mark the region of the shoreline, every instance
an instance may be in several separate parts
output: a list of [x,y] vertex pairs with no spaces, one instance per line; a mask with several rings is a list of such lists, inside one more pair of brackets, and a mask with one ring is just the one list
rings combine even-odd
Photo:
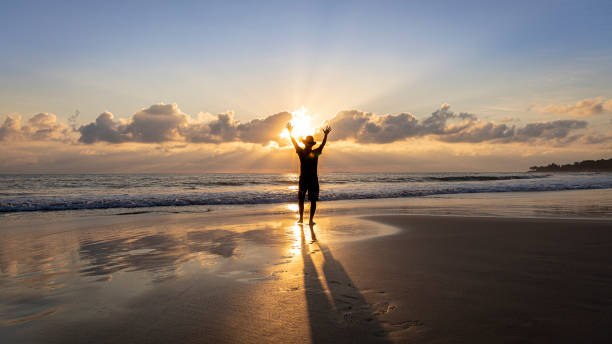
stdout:
[[[415,215],[438,215],[506,217],[588,219],[612,219],[612,189],[590,189],[588,190],[565,190],[526,192],[504,192],[449,194],[432,195],[416,197],[408,197],[319,201],[320,206],[317,210],[317,214],[328,215],[339,212],[350,214],[357,214],[352,208],[401,211],[403,213]],[[0,213],[0,218],[10,221],[20,221],[32,218],[58,217],[109,216],[119,215],[128,217],[151,214],[155,215],[194,214],[216,216],[223,212],[240,215],[245,213],[276,215],[291,215],[297,210],[290,207],[294,202],[251,204],[201,205],[145,207],[65,210],[7,212]],[[546,207],[554,207],[556,211],[552,212]],[[508,205],[515,210],[509,212]]]

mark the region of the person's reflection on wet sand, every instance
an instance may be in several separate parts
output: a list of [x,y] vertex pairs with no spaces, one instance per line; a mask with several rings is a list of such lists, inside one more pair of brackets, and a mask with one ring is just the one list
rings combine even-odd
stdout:
[[[317,241],[313,226],[309,226],[312,241],[308,244],[306,242],[303,225],[300,225],[301,237],[301,246],[304,268],[304,286],[309,318],[312,343],[343,342],[351,343],[360,342],[389,342],[387,335],[374,314],[370,306],[350,278],[341,264],[333,256],[329,248]],[[311,255],[322,252],[323,264],[322,269],[323,273],[320,277],[315,264]],[[322,282],[324,280],[329,293],[325,289]]]

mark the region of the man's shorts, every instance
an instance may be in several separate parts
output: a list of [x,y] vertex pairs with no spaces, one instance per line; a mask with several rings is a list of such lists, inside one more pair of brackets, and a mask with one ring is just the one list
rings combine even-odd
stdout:
[[299,199],[303,199],[308,191],[308,197],[309,201],[318,201],[319,193],[319,183],[317,177],[309,177],[305,178],[300,176],[299,182],[299,186],[298,195]]

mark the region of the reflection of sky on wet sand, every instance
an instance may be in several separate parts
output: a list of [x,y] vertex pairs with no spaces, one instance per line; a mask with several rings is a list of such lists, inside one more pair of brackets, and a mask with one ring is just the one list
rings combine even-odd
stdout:
[[[70,219],[73,229],[62,230],[60,222],[55,230],[31,229],[4,229],[0,249],[0,329],[69,311],[83,317],[91,316],[88,303],[106,303],[105,307],[118,307],[128,299],[167,281],[187,276],[212,274],[246,282],[257,282],[275,278],[269,268],[288,263],[300,256],[300,229],[291,216],[191,217],[187,215],[174,215],[168,219],[161,215],[153,215],[160,220],[157,224],[149,213],[131,216],[110,226],[89,226],[81,231],[74,222],[87,221],[87,217]],[[328,242],[356,240],[389,233],[393,229],[348,217],[336,218],[322,216],[319,220],[317,238]]]

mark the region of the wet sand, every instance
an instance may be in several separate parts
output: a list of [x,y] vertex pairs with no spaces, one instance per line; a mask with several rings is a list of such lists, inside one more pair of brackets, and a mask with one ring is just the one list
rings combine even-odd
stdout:
[[379,216],[370,219],[402,228],[402,232],[394,236],[377,238],[364,243],[349,244],[341,249],[336,249],[336,258],[342,262],[360,288],[384,291],[386,299],[394,309],[378,317],[390,338],[400,342],[433,343],[447,342],[472,343],[580,343],[608,343],[612,341],[612,221],[595,221],[536,219],[407,216]]
[[371,337],[384,342],[386,336],[366,299],[339,262],[334,260],[332,247],[336,244],[367,240],[396,233],[398,229],[345,215],[319,217],[315,237],[310,228],[295,224],[295,213],[263,213],[241,209],[222,213],[144,214],[97,216],[65,215],[52,221],[44,218],[15,223],[1,230],[0,264],[2,268],[0,296],[0,337],[3,343],[157,343],[180,342],[198,343],[221,342],[320,342],[329,338],[340,338],[344,341]]
[[[0,337],[3,343],[207,343],[211,342],[246,343],[274,342],[293,343],[407,342],[424,343],[455,342],[468,343],[515,342],[611,342],[612,330],[612,222],[605,219],[591,220],[401,215],[372,215],[363,217],[329,209],[320,214],[313,233],[308,226],[295,225],[294,213],[249,211],[242,210],[220,214],[157,214],[137,213],[119,216],[67,216],[52,222],[43,218],[26,223],[16,222],[1,230]],[[392,213],[397,211],[376,209],[370,213]],[[361,207],[355,213],[369,213]]]

